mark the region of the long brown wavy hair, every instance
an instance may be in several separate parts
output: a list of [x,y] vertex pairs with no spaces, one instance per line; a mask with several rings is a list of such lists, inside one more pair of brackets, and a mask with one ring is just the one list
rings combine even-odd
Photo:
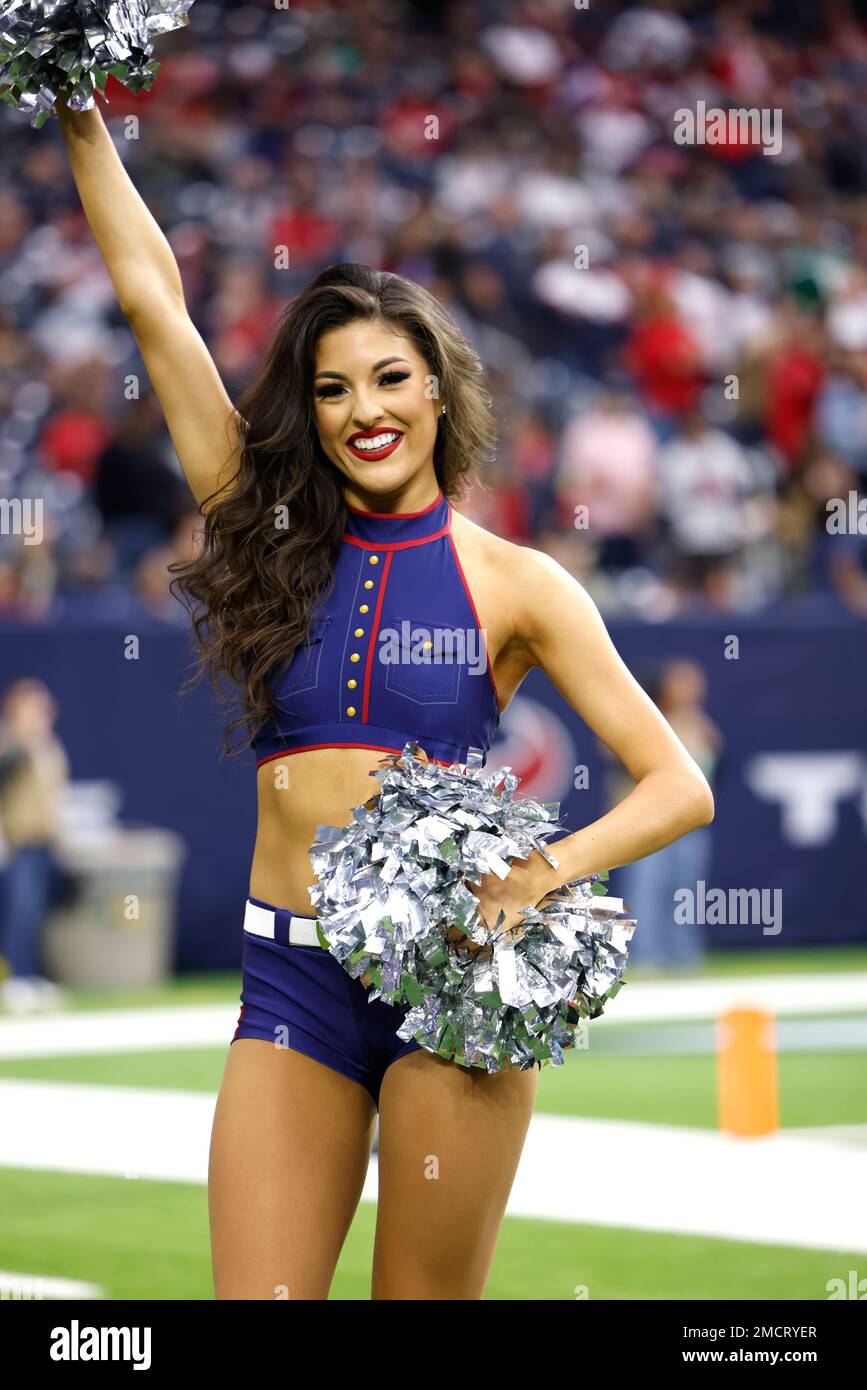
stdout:
[[353,262],[326,268],[286,307],[258,378],[239,398],[235,407],[244,426],[237,470],[205,504],[200,550],[192,561],[172,564],[172,589],[191,613],[198,666],[185,688],[197,683],[206,672],[221,703],[237,705],[239,692],[242,713],[226,724],[223,753],[239,753],[256,729],[276,712],[268,687],[269,677],[284,669],[308,634],[312,612],[331,587],[347,518],[343,476],[321,449],[312,403],[316,348],[320,335],[357,320],[382,320],[407,337],[427,364],[438,395],[448,402],[446,417],[440,414],[433,460],[438,485],[451,503],[461,500],[473,480],[485,486],[484,470],[496,451],[496,429],[484,366],[455,321],[427,290],[402,276]]

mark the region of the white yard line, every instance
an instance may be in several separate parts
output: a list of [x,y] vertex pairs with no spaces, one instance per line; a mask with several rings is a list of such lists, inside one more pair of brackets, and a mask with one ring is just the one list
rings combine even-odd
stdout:
[[[48,1013],[20,1018],[0,1017],[0,1058],[116,1053],[171,1048],[229,1045],[237,1024],[240,1002],[225,1004],[183,1005],[147,1008]],[[831,1014],[867,1009],[867,972],[786,976],[731,977],[713,980],[684,980],[627,984],[607,1006],[606,1014],[592,1026],[609,1028],[622,1023],[716,1018],[725,1009],[744,1006],[765,1008],[775,1015],[810,1013]]]
[[867,1152],[830,1138],[789,1137],[785,1132],[761,1139],[740,1139],[715,1131],[541,1115],[534,1118],[508,1208],[513,1214],[567,1221],[728,1238],[761,1243],[856,1252],[867,1252],[867,1207],[860,1198],[867,1176]]
[[724,1010],[735,1007],[763,1008],[774,1014],[829,1014],[867,1010],[867,971],[766,976],[762,975],[708,979],[691,978],[662,982],[627,983],[606,1008],[605,1020],[620,1023],[715,1018]]
[[[859,1253],[867,1252],[867,1205],[860,1199],[867,1182],[867,1152],[833,1136],[780,1134],[764,1139],[740,1140],[711,1131],[613,1121],[563,1118],[537,1114],[532,1122],[507,1211],[516,1216]],[[205,1184],[215,1096],[203,1093],[0,1079],[0,1166]],[[367,1175],[362,1199],[376,1201],[378,1172],[375,1158]]]
[[155,1050],[162,1047],[175,1048],[229,1045],[237,1023],[240,1003],[186,1006],[47,1013],[0,1021],[0,1058],[87,1055]]
[[98,1285],[68,1278],[61,1278],[28,1272],[0,1270],[0,1300],[36,1301],[45,1300],[97,1300],[105,1297],[104,1289]]

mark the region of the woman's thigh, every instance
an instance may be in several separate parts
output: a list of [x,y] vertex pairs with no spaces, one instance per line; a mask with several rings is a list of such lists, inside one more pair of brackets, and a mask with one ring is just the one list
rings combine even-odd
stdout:
[[532,1113],[538,1087],[539,1069],[509,1069],[491,1074],[459,1066],[421,1050],[398,1060],[386,1072],[380,1095],[379,1158],[379,1192],[372,1290],[373,1299],[481,1299]]
[[230,1046],[214,1117],[210,1151],[208,1192],[215,1294],[217,1299],[326,1299],[341,1248],[359,1201],[369,1161],[376,1111],[365,1087],[301,1053],[261,1039],[239,1038]]

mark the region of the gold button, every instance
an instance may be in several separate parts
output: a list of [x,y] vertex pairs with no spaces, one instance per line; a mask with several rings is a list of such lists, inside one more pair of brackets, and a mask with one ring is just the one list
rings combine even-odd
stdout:
[[364,630],[361,628],[356,628],[354,634],[356,637],[360,637],[364,635]]
[[353,716],[356,714],[356,710],[354,706],[349,706],[346,710],[347,716]]
[[369,611],[369,605],[365,604],[361,604],[359,608],[359,613],[365,613]]
[[365,588],[369,589],[373,587],[373,580],[368,580],[363,583]]
[[353,689],[357,687],[357,682],[354,678],[350,678],[347,682],[348,688]]
[[353,662],[356,662],[360,660],[360,655],[357,653],[352,653],[349,659]]
[[374,555],[369,558],[369,563],[373,565],[379,563],[379,557]]

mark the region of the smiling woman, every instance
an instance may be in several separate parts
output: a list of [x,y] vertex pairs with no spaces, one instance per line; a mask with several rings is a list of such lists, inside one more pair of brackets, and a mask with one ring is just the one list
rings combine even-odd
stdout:
[[[451,477],[479,463],[444,435],[444,407],[435,394],[446,349],[438,347],[424,356],[415,341],[427,346],[405,302],[390,309],[403,319],[353,319],[320,335],[314,346],[313,404],[318,447],[339,478],[344,504],[342,546],[320,594],[315,597],[316,615],[284,674],[273,672],[267,688],[274,708],[253,735],[260,772],[260,825],[251,874],[251,894],[259,901],[278,903],[299,915],[309,913],[311,873],[308,852],[318,824],[333,816],[344,822],[352,806],[367,798],[376,755],[401,749],[409,736],[418,738],[430,757],[443,762],[466,757],[470,747],[489,748],[501,715],[498,694],[487,655],[483,681],[467,679],[459,689],[460,666],[389,660],[381,635],[409,619],[436,627],[479,628],[478,613],[455,547],[452,504],[443,489],[457,490]],[[304,798],[293,796],[300,774],[285,759],[304,754]],[[462,381],[453,387],[455,408],[472,416]],[[389,442],[369,451],[358,439]],[[497,629],[498,648],[506,645],[506,629]],[[237,506],[238,491],[229,494],[228,508]],[[351,267],[356,277],[375,273]]]
[[[404,436],[402,430],[391,428],[373,428],[353,432],[346,441],[347,447],[356,457],[377,460],[387,457],[396,450]],[[400,363],[410,370],[394,370],[379,377],[378,386],[396,386],[410,377],[412,365],[406,357],[383,358],[371,368],[372,373],[378,374],[393,363]],[[316,394],[318,400],[333,400],[340,394],[340,385],[318,387]],[[335,378],[339,381],[347,381],[343,373],[325,370],[316,373],[316,381]]]
[[450,501],[458,501],[493,454],[496,434],[482,363],[444,310],[424,290],[399,277],[353,265],[325,270],[286,310],[260,376],[238,401],[237,412],[246,422],[234,470],[213,494],[202,498],[206,519],[202,552],[176,574],[195,610],[195,629],[204,663],[216,681],[222,675],[243,686],[244,708],[225,732],[252,735],[277,713],[272,696],[274,674],[310,636],[311,620],[333,582],[348,507],[387,512],[429,504],[439,486]]
[[[558,886],[646,855],[711,818],[714,804],[702,773],[619,658],[586,591],[547,555],[504,542],[454,509],[494,451],[495,429],[483,366],[449,314],[424,288],[394,274],[351,263],[326,269],[287,307],[258,379],[234,407],[185,308],[180,276],[171,249],[132,186],[97,109],[79,115],[63,108],[60,119],[82,203],[161,403],[182,466],[205,515],[201,552],[174,572],[191,612],[203,670],[238,687],[242,709],[225,731],[252,738],[258,761],[259,823],[243,920],[243,1000],[214,1115],[209,1176],[212,1257],[217,1298],[325,1298],[363,1186],[379,1111],[379,1195],[372,1283],[373,1298],[481,1299],[535,1100],[538,1072],[511,1067],[492,1073],[460,1066],[397,1036],[404,1012],[370,996],[325,948],[310,912],[311,848],[319,824],[345,824],[371,793],[371,773],[384,754],[417,737],[428,758],[447,763],[490,748],[502,712],[529,670],[538,665],[629,771],[637,786],[611,813],[555,843],[556,871],[538,853],[477,885],[481,920],[509,925]],[[381,660],[380,634],[407,629],[470,634],[459,650],[484,654],[472,667],[416,660],[415,639],[398,644],[399,662]],[[436,1155],[438,1181],[429,1181],[430,1155]]]
[[[431,392],[435,382],[424,359],[408,341],[404,348],[407,356],[385,356],[370,366],[371,354],[396,337],[386,324],[374,322],[353,323],[322,336],[317,351],[317,365],[337,358],[356,368],[356,379],[328,368],[316,371],[316,418],[323,450],[340,469],[340,450],[367,465],[391,458],[400,451],[399,468],[404,466],[406,451],[425,449],[429,457],[436,442],[438,415],[445,415],[445,408]],[[362,486],[369,486],[370,472],[367,468],[356,476]],[[361,429],[350,428],[355,420],[370,417],[370,425]],[[356,481],[352,474],[346,470],[348,482]],[[388,484],[384,473],[382,486]]]

